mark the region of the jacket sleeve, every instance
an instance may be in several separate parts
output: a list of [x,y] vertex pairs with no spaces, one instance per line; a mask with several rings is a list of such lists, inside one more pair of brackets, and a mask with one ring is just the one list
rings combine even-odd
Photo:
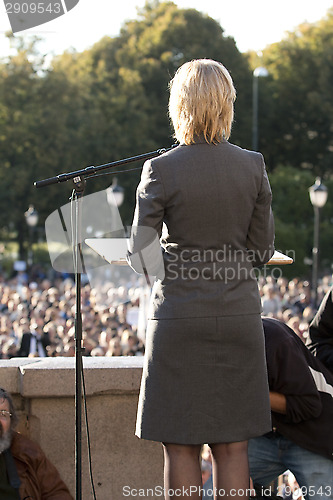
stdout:
[[62,480],[57,470],[53,464],[45,456],[42,451],[41,457],[37,469],[37,476],[41,491],[43,500],[73,500],[73,498],[64,482]]
[[150,160],[145,163],[143,168],[140,182],[137,188],[136,197],[136,206],[131,230],[131,234],[127,259],[129,264],[136,272],[141,273],[148,272],[148,274],[160,277],[162,280],[164,273],[162,251],[160,244],[164,214],[165,198],[163,185],[159,174],[153,162]]
[[22,435],[14,432],[11,448],[12,454],[15,461],[19,477],[21,481],[20,490],[21,498],[37,498],[37,494],[39,494],[38,498],[45,500],[73,500],[73,498],[55,466],[52,464],[38,444],[34,442]]
[[307,343],[308,348],[333,372],[333,286],[329,291],[328,291],[320,305],[319,309],[310,325],[309,332],[309,337]]
[[284,394],[286,398],[286,412],[285,421],[295,423],[318,417],[322,411],[322,405],[320,396],[306,359],[296,338],[291,336],[287,338],[279,336],[266,342],[266,352],[269,382],[270,390]]
[[247,249],[253,253],[254,265],[263,265],[271,258],[274,252],[274,241],[275,231],[273,214],[271,208],[272,194],[265,166],[264,160],[261,154],[261,170],[262,172],[260,189],[257,197],[255,206],[253,211],[250,225],[247,236]]

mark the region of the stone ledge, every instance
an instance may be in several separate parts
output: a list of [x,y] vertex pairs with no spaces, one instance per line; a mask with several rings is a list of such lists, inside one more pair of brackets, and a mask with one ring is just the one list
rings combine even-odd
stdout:
[[[75,357],[56,357],[54,358],[14,358],[0,361],[0,385],[13,394],[20,394],[25,397],[73,397],[75,393]],[[130,356],[122,357],[83,357],[84,376],[87,396],[95,394],[123,394],[138,393],[140,384],[143,362],[143,357]]]
[[21,391],[21,385],[20,368],[32,363],[35,363],[36,359],[26,358],[13,358],[9,360],[0,360],[0,386],[12,394],[19,394]]
[[[144,490],[151,489],[163,484],[163,453],[161,444],[138,439],[134,434],[139,391],[143,362],[143,357],[83,357],[84,373],[85,377],[92,461],[96,491],[96,497],[100,500],[121,500],[127,496],[122,493],[125,485]],[[75,386],[75,358],[14,358],[10,360],[0,360],[0,385],[12,393],[21,423],[20,431],[40,444],[50,460],[58,469],[63,479],[75,497],[75,406],[74,402]],[[89,479],[88,455],[86,441],[86,430],[83,424],[82,449],[82,500],[91,500],[91,487]]]

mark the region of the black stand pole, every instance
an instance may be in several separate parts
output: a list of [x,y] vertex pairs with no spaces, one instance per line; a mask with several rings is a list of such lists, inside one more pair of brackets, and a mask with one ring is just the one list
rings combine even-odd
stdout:
[[[74,185],[74,189],[72,195],[72,236],[73,254],[75,275],[76,297],[75,332],[75,455],[76,477],[76,500],[82,500],[82,376],[83,370],[82,355],[83,351],[82,346],[82,326],[81,303],[81,269],[84,273],[84,263],[82,258],[81,239],[81,206],[85,183],[85,179],[94,176],[97,172],[136,161],[143,161],[160,155],[173,148],[162,149],[106,164],[95,167],[91,166],[83,169],[35,182],[34,186],[38,188],[53,184],[64,182],[73,179]],[[75,212],[73,208],[75,204]]]

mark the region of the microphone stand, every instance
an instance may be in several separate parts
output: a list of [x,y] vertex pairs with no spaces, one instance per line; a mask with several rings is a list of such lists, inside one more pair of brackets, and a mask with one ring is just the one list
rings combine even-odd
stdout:
[[81,210],[82,200],[85,187],[85,180],[80,177],[73,178],[74,188],[71,199],[72,209],[72,220],[73,248],[74,269],[75,273],[76,307],[74,329],[75,327],[75,444],[76,482],[76,499],[82,499],[82,484],[81,480],[82,474],[82,412],[81,406],[82,390],[82,380],[83,362],[82,357],[84,350],[82,346],[82,325],[81,302],[81,280],[80,263],[84,264],[82,258],[81,227],[82,229]]
[[[136,161],[144,161],[153,158],[162,154],[176,146],[166,149],[166,148],[97,166],[90,166],[73,172],[65,173],[46,179],[34,182],[34,187],[39,188],[53,184],[65,182],[69,180],[73,181],[74,187],[71,199],[72,207],[72,239],[75,281],[76,296],[75,319],[75,456],[76,500],[82,500],[82,383],[83,367],[82,356],[83,352],[82,343],[82,326],[81,303],[81,267],[84,272],[84,264],[82,255],[81,236],[81,208],[86,179],[93,176],[98,172],[102,171]],[[75,212],[73,208],[75,204]]]

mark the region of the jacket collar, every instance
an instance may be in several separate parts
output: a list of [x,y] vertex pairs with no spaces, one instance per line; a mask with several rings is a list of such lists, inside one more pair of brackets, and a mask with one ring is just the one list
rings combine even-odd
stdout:
[[[194,136],[194,142],[190,145],[202,144],[206,144],[210,145],[210,144],[209,142],[208,144],[203,135],[197,135],[199,136]],[[228,141],[224,138],[222,138],[222,140],[218,143],[216,144],[225,143]],[[184,142],[180,143],[181,146],[185,146]]]

